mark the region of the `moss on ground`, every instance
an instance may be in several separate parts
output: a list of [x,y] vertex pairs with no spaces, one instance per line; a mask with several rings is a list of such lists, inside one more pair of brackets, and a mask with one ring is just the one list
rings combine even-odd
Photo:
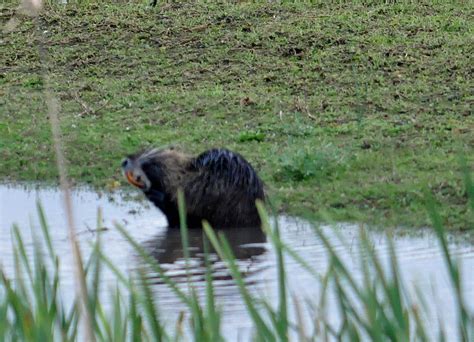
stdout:
[[[49,65],[54,91],[61,102],[61,122],[70,175],[74,181],[103,186],[121,179],[119,168],[121,157],[141,146],[179,144],[194,153],[215,146],[224,146],[240,152],[252,162],[265,180],[275,206],[281,211],[320,218],[327,215],[337,220],[358,220],[371,223],[422,226],[428,224],[422,190],[429,188],[440,203],[447,226],[453,229],[468,229],[474,226],[458,157],[464,153],[470,173],[474,160],[472,61],[473,11],[468,2],[451,4],[423,2],[385,5],[342,4],[338,6],[317,4],[194,4],[166,4],[152,9],[140,4],[86,4],[49,7],[39,20],[50,59]],[[14,16],[19,20],[15,30],[0,34],[0,179],[4,181],[57,180],[45,103],[34,24],[31,19],[15,14],[15,3],[4,2],[0,7],[0,18],[2,27]]]

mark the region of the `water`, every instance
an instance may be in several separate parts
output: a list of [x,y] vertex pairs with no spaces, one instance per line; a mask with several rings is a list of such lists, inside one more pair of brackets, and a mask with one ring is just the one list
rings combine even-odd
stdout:
[[[186,290],[186,276],[179,230],[166,230],[166,221],[159,211],[144,201],[125,200],[123,194],[101,194],[85,189],[76,189],[72,194],[78,234],[82,250],[87,259],[97,235],[95,231],[99,206],[103,215],[103,227],[107,228],[102,234],[105,254],[127,275],[141,265],[140,261],[130,246],[114,227],[114,223],[119,223],[156,258],[167,272],[182,288]],[[11,228],[14,222],[18,225],[27,247],[31,249],[34,234],[40,235],[36,204],[40,200],[46,212],[55,250],[61,258],[61,276],[65,298],[70,300],[74,291],[74,281],[70,249],[60,192],[53,188],[38,188],[2,185],[0,191],[0,263],[8,275],[12,275],[13,261],[11,246]],[[428,231],[421,231],[415,235],[395,234],[395,245],[403,277],[412,295],[418,287],[426,298],[428,307],[435,315],[427,318],[431,322],[442,322],[452,341],[457,339],[454,330],[456,320],[453,293],[436,238]],[[275,255],[270,245],[258,230],[227,231],[227,235],[250,290],[273,303],[277,303]],[[231,340],[249,340],[252,325],[238,291],[224,264],[214,256],[212,261],[217,302],[223,311],[223,334]],[[305,221],[282,216],[278,218],[281,229],[282,239],[322,275],[327,270],[328,262],[325,248]],[[334,229],[328,226],[322,228],[358,280],[362,280],[357,245],[359,229],[356,225],[345,224]],[[453,257],[460,263],[463,276],[463,291],[470,310],[474,310],[474,245],[455,236],[450,238],[450,247]],[[295,262],[286,256],[289,292],[291,297],[296,297],[301,305],[309,297],[313,303],[319,298],[320,290],[318,282]],[[165,285],[151,271],[148,275],[154,284],[153,289],[159,305],[161,316],[174,327],[174,321],[185,308]],[[191,277],[200,295],[204,295],[204,268],[202,230],[190,230]],[[384,234],[370,231],[370,237],[377,252],[386,264],[388,256],[388,245]],[[110,272],[105,272],[102,284],[105,303],[109,289],[114,289],[117,285],[115,276]],[[334,294],[330,294],[326,314],[332,323],[337,324],[339,315],[336,308]],[[314,315],[309,308],[305,308],[307,324]]]

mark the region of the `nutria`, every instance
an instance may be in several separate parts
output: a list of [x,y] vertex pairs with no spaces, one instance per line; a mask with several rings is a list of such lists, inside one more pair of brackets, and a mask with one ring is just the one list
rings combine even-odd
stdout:
[[128,156],[122,163],[122,169],[127,180],[133,185],[141,189],[149,200],[153,202],[166,216],[169,227],[179,227],[179,218],[177,200],[178,189],[182,189],[185,201],[187,218],[187,224],[189,228],[201,227],[202,221],[207,220],[213,228],[247,227],[259,227],[261,223],[255,203],[257,199],[264,201],[265,196],[262,182],[253,168],[241,155],[226,149],[212,149],[204,152],[196,157],[191,156],[172,148],[165,149],[151,149]]

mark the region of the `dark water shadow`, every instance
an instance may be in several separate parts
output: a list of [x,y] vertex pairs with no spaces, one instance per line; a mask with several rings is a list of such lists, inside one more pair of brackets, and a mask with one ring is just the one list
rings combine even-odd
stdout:
[[[260,228],[237,228],[218,231],[215,233],[223,233],[230,245],[237,260],[244,260],[263,253],[267,250],[263,245],[266,241],[266,237]],[[182,242],[181,233],[179,229],[167,229],[165,233],[156,235],[155,237],[143,243],[143,245],[160,264],[171,264],[185,257]],[[204,248],[204,231],[200,229],[193,229],[188,231],[189,245],[190,258],[203,258]],[[215,252],[212,248],[209,252],[213,253]]]
[[[142,243],[142,245],[167,272],[167,275],[177,282],[188,280],[187,276],[191,274],[193,282],[204,281],[206,269],[205,264],[204,242],[207,238],[202,229],[193,229],[188,231],[189,255],[190,254],[188,275],[186,272],[186,265],[182,243],[181,233],[179,229],[169,229]],[[235,228],[216,231],[216,233],[222,233],[226,238],[236,259],[243,276],[246,277],[263,268],[257,267],[261,259],[257,258],[267,252],[266,237],[260,228]],[[212,276],[214,280],[230,280],[231,277],[225,265],[218,257],[210,243],[208,243],[209,249],[209,258],[212,270]],[[149,274],[149,279],[152,279],[153,283],[161,283],[160,278]]]

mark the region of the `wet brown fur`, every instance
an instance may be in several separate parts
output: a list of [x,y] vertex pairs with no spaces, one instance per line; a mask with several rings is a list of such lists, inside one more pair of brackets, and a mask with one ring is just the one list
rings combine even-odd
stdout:
[[193,172],[188,171],[192,160],[191,156],[173,149],[168,149],[160,152],[155,158],[160,160],[165,170],[163,180],[165,187],[174,201],[177,201],[177,193],[179,188],[183,189],[186,188],[186,184],[192,176]]
[[166,216],[170,227],[179,227],[179,220],[177,206],[177,197],[178,189],[182,189],[185,197],[187,223],[190,228],[201,227],[202,220],[206,220],[216,228],[260,226],[260,219],[255,204],[256,199],[264,200],[263,184],[249,163],[237,153],[222,149],[209,150],[196,157],[187,154],[175,149],[165,149],[161,150],[144,151],[128,157],[129,163],[126,170],[133,170],[134,174],[145,174],[149,181],[149,187],[143,190],[145,194]]

